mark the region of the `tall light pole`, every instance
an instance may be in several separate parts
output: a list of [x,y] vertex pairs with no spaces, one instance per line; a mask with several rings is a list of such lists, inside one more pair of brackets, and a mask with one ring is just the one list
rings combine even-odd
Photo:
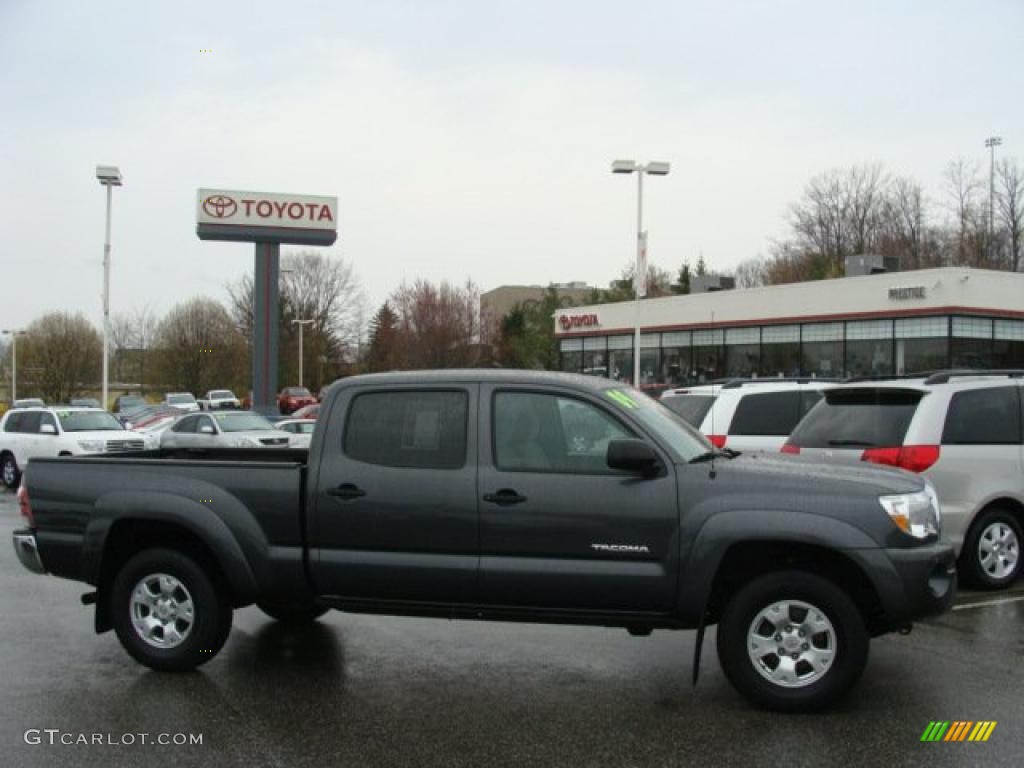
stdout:
[[109,373],[109,335],[110,331],[109,314],[110,253],[112,187],[123,185],[121,171],[115,166],[101,166],[96,166],[96,175],[101,185],[106,186],[106,209],[103,272],[103,338],[102,361],[102,408],[108,409]]
[[646,257],[647,234],[643,227],[643,180],[645,175],[665,176],[669,173],[671,165],[667,162],[651,161],[644,165],[631,160],[615,160],[612,164],[612,172],[622,174],[636,173],[638,178],[637,219],[637,243],[636,266],[634,278],[635,302],[633,386],[640,388],[640,298],[646,295],[647,262]]
[[994,240],[994,149],[1002,143],[1002,138],[997,136],[993,136],[986,139],[985,146],[990,149],[990,185],[989,208],[989,257],[991,261],[993,255],[995,242]]
[[291,322],[299,326],[299,380],[298,384],[301,388],[303,385],[303,329],[305,325],[314,323],[313,319],[302,320],[300,319],[296,319]]
[[3,329],[2,334],[11,336],[12,350],[12,363],[11,386],[10,398],[12,407],[17,398],[16,393],[17,371],[16,343],[18,335],[25,335],[26,331],[19,329]]

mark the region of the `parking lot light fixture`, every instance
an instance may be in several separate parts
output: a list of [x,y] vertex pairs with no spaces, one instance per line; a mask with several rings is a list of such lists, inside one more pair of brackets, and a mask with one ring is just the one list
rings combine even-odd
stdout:
[[616,174],[638,173],[637,222],[637,241],[636,264],[634,275],[634,292],[635,312],[633,366],[632,383],[634,387],[640,388],[640,298],[646,295],[646,275],[647,267],[646,250],[647,234],[643,229],[643,179],[645,175],[667,176],[670,170],[670,163],[663,161],[651,161],[646,164],[639,164],[632,160],[619,160],[612,161],[611,171]]
[[312,319],[296,319],[291,322],[299,326],[299,375],[298,386],[302,388],[303,384],[303,329],[305,325],[311,324],[315,321]]
[[99,164],[96,168],[96,176],[101,185],[106,187],[106,211],[103,268],[103,338],[102,361],[102,408],[108,409],[109,379],[109,337],[110,333],[109,312],[110,250],[112,187],[124,185],[119,167]]
[[16,390],[17,376],[17,362],[16,349],[17,337],[20,335],[26,335],[25,331],[21,329],[3,329],[2,334],[11,336],[12,350],[12,362],[11,385],[10,398],[12,407],[17,398]]

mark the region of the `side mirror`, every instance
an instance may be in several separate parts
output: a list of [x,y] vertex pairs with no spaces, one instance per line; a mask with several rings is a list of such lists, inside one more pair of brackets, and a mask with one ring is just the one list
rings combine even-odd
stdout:
[[661,468],[661,461],[652,447],[643,440],[633,439],[621,439],[609,441],[607,449],[606,460],[608,467],[633,473],[648,477],[658,474]]
[[200,426],[199,432],[202,434],[213,435],[216,433],[212,425],[205,424],[205,425]]
[[56,435],[57,433],[56,427],[52,424],[47,423],[40,426],[40,433],[50,435]]

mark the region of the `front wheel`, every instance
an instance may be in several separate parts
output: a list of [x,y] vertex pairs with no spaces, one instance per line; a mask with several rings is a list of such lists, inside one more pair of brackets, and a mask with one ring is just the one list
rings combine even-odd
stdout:
[[291,604],[280,603],[258,602],[258,606],[262,612],[281,623],[294,625],[311,623],[326,613],[330,609],[303,602]]
[[140,663],[159,671],[188,671],[212,659],[222,647],[230,631],[232,619],[232,608],[216,579],[192,556],[175,550],[156,548],[142,551],[130,558],[116,575],[110,593],[112,617],[115,631],[125,650]]
[[975,586],[985,589],[1002,589],[1010,586],[1020,574],[1022,533],[1019,520],[1008,510],[995,507],[987,510],[977,517],[965,539],[961,557],[961,563],[968,581]]
[[866,667],[869,640],[863,617],[854,602],[832,582],[809,573],[798,571],[784,571],[761,576],[737,591],[728,602],[718,626],[717,649],[723,671],[734,687],[754,704],[772,710],[787,712],[818,710],[828,706],[848,692]]

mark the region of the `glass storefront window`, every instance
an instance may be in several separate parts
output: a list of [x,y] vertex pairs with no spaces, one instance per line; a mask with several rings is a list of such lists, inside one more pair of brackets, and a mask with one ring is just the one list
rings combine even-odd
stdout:
[[954,368],[992,368],[994,354],[993,343],[993,320],[989,318],[969,317],[954,317],[952,323],[952,337],[950,341],[950,365]]
[[565,339],[560,341],[559,350],[560,350],[561,370],[565,372],[579,373],[582,369],[583,353],[583,339]]
[[633,337],[628,335],[608,337],[608,374],[610,378],[632,384],[633,370]]
[[843,323],[838,322],[803,325],[801,329],[802,345],[801,374],[807,376],[841,377],[843,373]]
[[692,340],[693,350],[693,375],[694,383],[705,383],[717,379],[723,378],[725,374],[725,363],[723,350],[724,334],[723,330],[700,330],[693,332]]
[[934,317],[908,318],[896,319],[894,323],[895,349],[895,372],[899,375],[939,370],[948,367],[948,351],[949,319],[946,315]]
[[783,326],[769,326],[762,328],[761,335],[760,366],[760,374],[765,377],[796,376],[800,375],[800,327],[796,325],[785,325]]
[[741,328],[725,329],[725,363],[726,375],[732,377],[751,377],[756,376],[759,370],[760,348],[760,328]]
[[607,350],[607,337],[584,337],[583,342],[583,374],[608,377]]
[[681,386],[690,383],[691,361],[691,331],[680,331],[678,332],[667,332],[662,334],[662,354],[661,361],[662,373],[661,377],[663,382],[672,386]]
[[993,350],[993,367],[1000,368],[1013,368],[1020,369],[1024,368],[1024,320],[995,320]]
[[641,334],[640,381],[641,386],[650,386],[664,382],[661,373],[660,359],[661,355],[661,334],[657,333]]
[[889,320],[850,322],[846,324],[846,356],[845,375],[850,376],[884,376],[893,374],[893,322]]

